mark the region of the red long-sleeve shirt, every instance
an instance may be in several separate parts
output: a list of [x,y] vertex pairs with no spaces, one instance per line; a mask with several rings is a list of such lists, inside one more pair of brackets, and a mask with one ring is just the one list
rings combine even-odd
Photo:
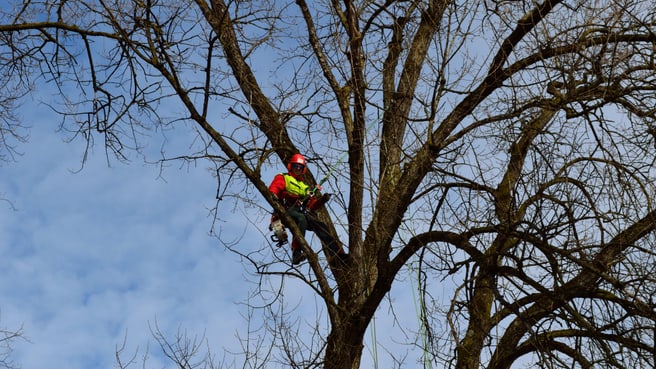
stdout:
[[[298,200],[301,199],[301,196],[290,193],[286,188],[285,174],[277,174],[272,181],[269,187],[270,192],[277,196],[282,202],[285,207],[290,207],[297,204]],[[317,203],[318,199],[317,197],[311,197],[307,205],[309,209],[315,209],[319,204]],[[302,182],[302,180],[297,178],[297,180]],[[317,192],[314,196],[318,195],[318,190]]]
[[270,192],[277,196],[285,205],[291,205],[295,204],[299,197],[290,193],[286,191],[286,182],[283,174],[277,174],[272,181],[269,187]]

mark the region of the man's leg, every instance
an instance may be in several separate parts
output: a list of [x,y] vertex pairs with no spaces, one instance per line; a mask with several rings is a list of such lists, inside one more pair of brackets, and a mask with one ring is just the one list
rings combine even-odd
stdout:
[[[305,215],[294,208],[290,208],[287,212],[293,218],[295,222],[299,227],[303,236],[305,235],[308,225],[307,219]],[[291,245],[292,251],[292,264],[296,265],[302,262],[306,257],[304,254],[299,242],[296,237],[293,237]]]
[[346,255],[342,248],[340,246],[338,242],[328,230],[328,228],[326,224],[320,221],[312,215],[307,215],[307,229],[314,232],[317,236],[323,243],[328,249],[328,253],[330,257],[337,255]]

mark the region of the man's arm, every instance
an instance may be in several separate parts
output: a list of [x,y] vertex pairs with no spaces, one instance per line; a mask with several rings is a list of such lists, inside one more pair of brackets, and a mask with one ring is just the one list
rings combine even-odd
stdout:
[[274,177],[274,178],[269,187],[270,192],[276,197],[280,200],[282,200],[282,196],[286,186],[284,177],[280,174],[279,174]]

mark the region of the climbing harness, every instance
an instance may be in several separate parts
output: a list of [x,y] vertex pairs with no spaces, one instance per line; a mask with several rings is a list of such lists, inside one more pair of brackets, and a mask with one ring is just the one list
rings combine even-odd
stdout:
[[[311,187],[289,175],[284,174],[286,184],[286,188],[290,189],[293,194],[301,196],[294,206],[300,211],[304,213],[308,211],[314,210],[322,206],[331,198],[332,194],[328,193],[324,193],[315,203],[311,204],[309,200],[315,196],[316,192],[322,190],[322,186],[332,175],[337,168],[345,161],[349,154],[349,151],[344,151],[337,161],[329,169],[323,178],[315,185]],[[288,242],[288,236],[285,228],[280,219],[273,215],[268,229],[274,233],[270,237],[273,242],[276,242],[278,247],[280,247]],[[368,133],[380,120],[380,116],[378,119],[372,121],[366,129]],[[289,171],[292,168],[288,167]]]

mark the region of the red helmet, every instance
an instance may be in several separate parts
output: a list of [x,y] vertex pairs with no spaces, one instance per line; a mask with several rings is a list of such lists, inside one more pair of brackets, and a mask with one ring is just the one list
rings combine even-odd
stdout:
[[301,165],[303,166],[303,170],[302,173],[305,174],[307,170],[307,165],[306,160],[303,155],[297,153],[292,156],[287,165],[287,168],[290,173],[292,169],[292,164],[296,164]]

